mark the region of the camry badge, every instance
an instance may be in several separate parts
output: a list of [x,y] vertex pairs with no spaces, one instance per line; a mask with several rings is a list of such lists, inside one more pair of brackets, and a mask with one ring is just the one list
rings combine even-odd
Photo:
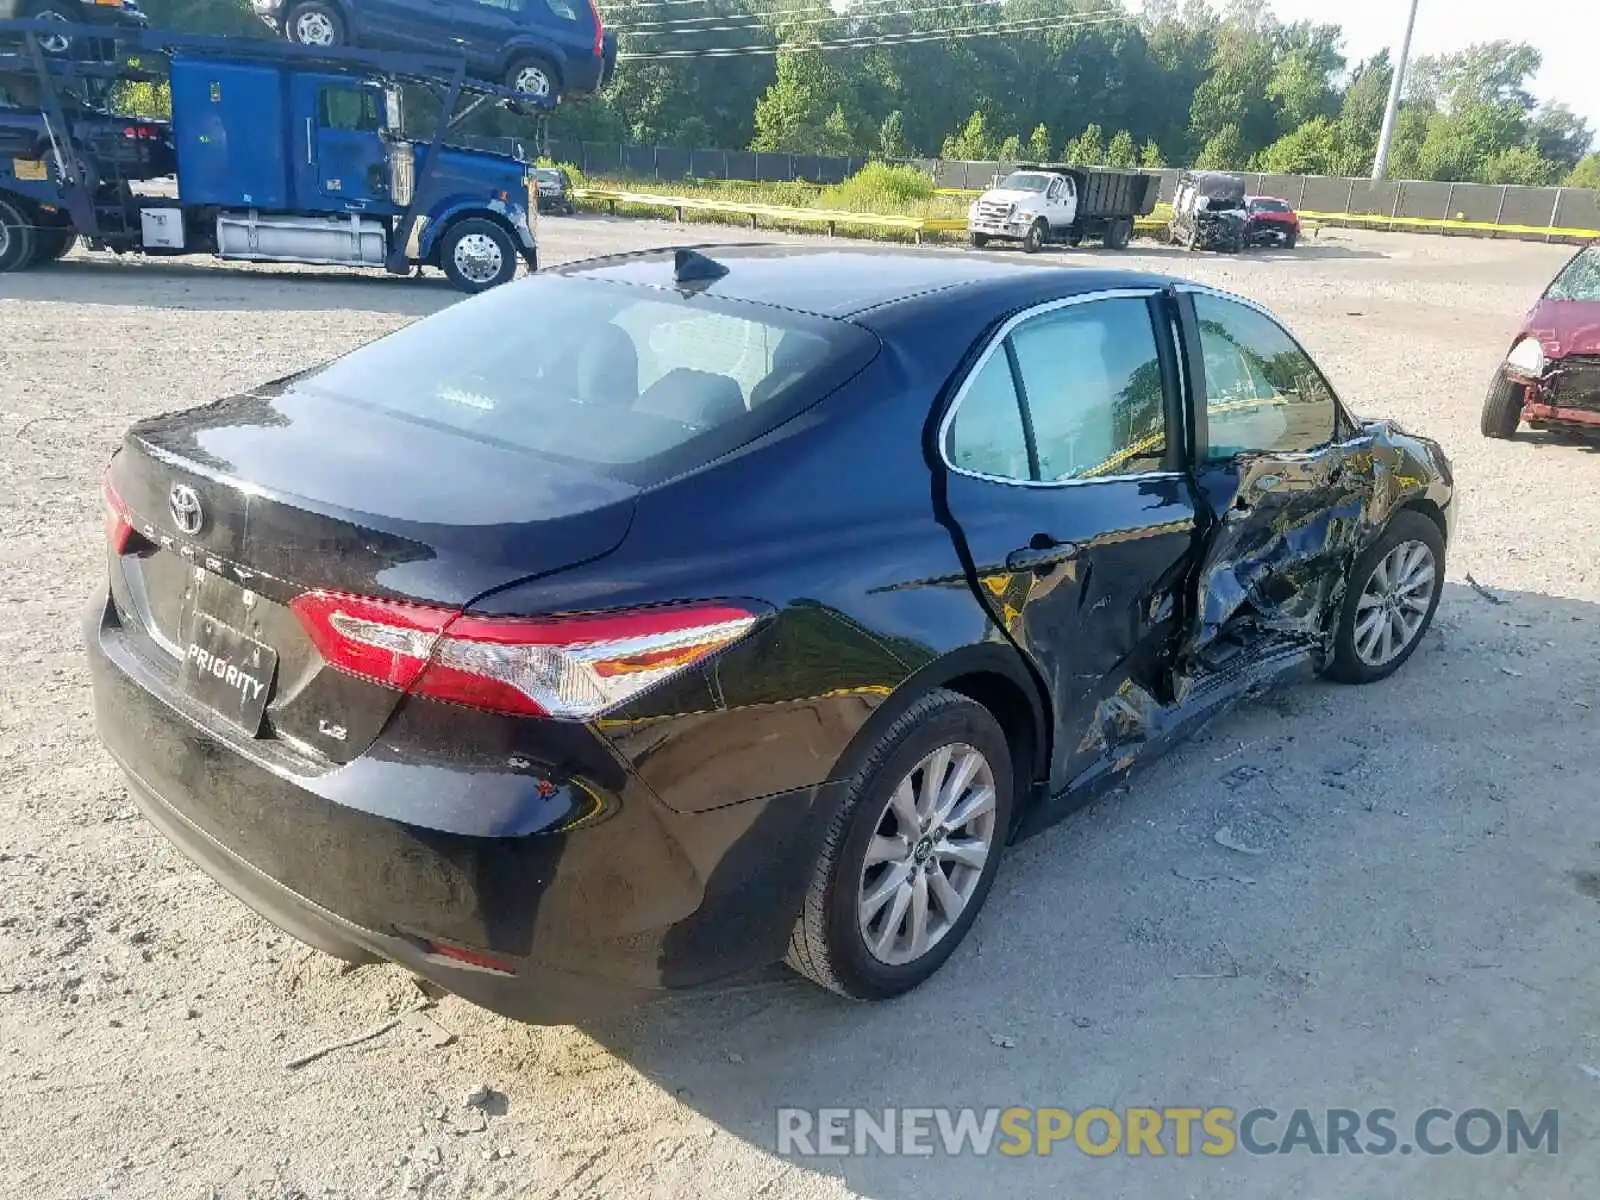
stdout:
[[169,493],[169,509],[180,532],[189,535],[197,534],[202,528],[204,521],[204,511],[197,493],[192,487],[184,484],[174,484]]

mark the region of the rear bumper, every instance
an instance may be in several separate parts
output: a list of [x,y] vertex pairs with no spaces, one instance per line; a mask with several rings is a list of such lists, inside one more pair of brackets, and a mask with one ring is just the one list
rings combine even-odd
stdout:
[[[103,595],[92,606],[86,628],[98,734],[129,778],[134,797],[149,819],[188,857],[251,908],[292,935],[341,958],[391,960],[486,1008],[520,1020],[558,1023],[627,1007],[668,989],[700,986],[780,959],[801,904],[834,790],[825,785],[694,815],[675,814],[617,762],[565,778],[552,766],[487,778],[485,764],[457,745],[454,754],[412,755],[385,737],[350,765],[306,774],[270,757],[264,744],[217,727],[178,695],[169,695]],[[440,955],[439,943],[494,959],[510,973],[497,973]],[[570,814],[544,832],[519,832],[540,822],[528,812],[542,803]],[[424,800],[406,820],[381,810],[408,788]],[[574,821],[562,793],[583,791],[599,804]]]

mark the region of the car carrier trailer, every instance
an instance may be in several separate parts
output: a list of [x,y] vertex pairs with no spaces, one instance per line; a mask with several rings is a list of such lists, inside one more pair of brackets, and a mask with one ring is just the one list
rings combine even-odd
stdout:
[[[49,144],[40,158],[0,158],[0,271],[22,269],[56,259],[80,236],[94,250],[161,256],[207,253],[226,260],[379,267],[397,275],[437,266],[463,291],[480,291],[512,279],[520,259],[537,270],[537,182],[523,158],[453,146],[448,135],[484,103],[506,102],[541,119],[550,105],[467,77],[465,58],[303,47],[275,41],[197,36],[161,30],[132,30],[120,37],[115,59],[91,62],[47,54],[42,44],[46,34],[105,38],[104,29],[0,20],[0,85],[35,96]],[[97,156],[81,132],[84,96],[100,102],[124,81],[169,84],[176,188],[143,188]],[[405,86],[425,90],[439,107],[430,137],[413,137],[403,128]]]

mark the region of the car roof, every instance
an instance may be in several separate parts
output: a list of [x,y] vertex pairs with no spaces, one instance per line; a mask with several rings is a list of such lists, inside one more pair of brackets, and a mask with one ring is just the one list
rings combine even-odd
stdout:
[[[1166,286],[1172,278],[1131,271],[1071,266],[1022,258],[957,251],[883,247],[815,247],[772,244],[700,245],[689,248],[727,268],[726,273],[708,282],[697,281],[691,286],[710,295],[836,318],[847,318],[889,305],[946,299],[963,303],[978,301],[994,306],[1031,302],[1045,282],[1061,298],[1121,288]],[[553,273],[665,290],[677,290],[673,269],[677,247],[575,262],[555,269]]]

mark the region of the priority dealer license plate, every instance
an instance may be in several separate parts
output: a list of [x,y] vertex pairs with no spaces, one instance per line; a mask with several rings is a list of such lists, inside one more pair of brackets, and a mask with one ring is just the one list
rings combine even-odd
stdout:
[[198,610],[192,614],[182,670],[183,690],[252,737],[259,734],[277,666],[277,652]]

